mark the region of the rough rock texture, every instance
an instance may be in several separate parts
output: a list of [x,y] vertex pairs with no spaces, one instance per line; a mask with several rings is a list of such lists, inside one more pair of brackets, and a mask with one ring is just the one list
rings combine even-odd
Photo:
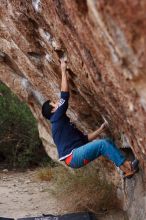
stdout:
[[[78,126],[86,132],[97,127],[102,121],[102,115],[110,122],[111,134],[119,144],[121,139],[127,144],[131,146],[134,152],[139,159],[142,171],[141,188],[146,176],[146,149],[145,145],[146,139],[145,133],[146,129],[146,64],[145,60],[146,46],[146,1],[142,0],[107,0],[86,0],[24,0],[0,0],[0,80],[10,87],[21,99],[27,102],[38,121],[40,135],[47,150],[51,157],[56,158],[56,150],[53,144],[50,134],[50,125],[41,117],[40,106],[47,98],[56,100],[59,96],[60,82],[61,77],[59,61],[59,56],[65,52],[68,54],[69,77],[71,94],[70,106],[68,113],[71,118]],[[145,202],[144,203],[140,210],[144,210]],[[135,219],[145,219],[143,218],[138,218],[139,213]]]

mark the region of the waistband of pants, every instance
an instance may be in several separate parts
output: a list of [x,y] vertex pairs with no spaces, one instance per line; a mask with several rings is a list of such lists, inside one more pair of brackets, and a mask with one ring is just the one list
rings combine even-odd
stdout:
[[70,155],[66,158],[65,159],[65,163],[68,165],[70,165],[73,155],[72,154]]

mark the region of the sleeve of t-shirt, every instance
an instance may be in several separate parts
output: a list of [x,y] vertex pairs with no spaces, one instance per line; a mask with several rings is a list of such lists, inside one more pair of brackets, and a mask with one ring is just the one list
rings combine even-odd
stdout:
[[85,144],[89,142],[88,137],[88,135],[83,133],[84,132],[79,131],[81,132],[82,139],[84,139]]
[[88,137],[88,135],[86,134],[84,134],[85,142],[88,143],[89,142]]
[[65,114],[68,108],[69,93],[70,92],[67,92],[61,91],[61,94],[58,107],[54,114],[53,118],[56,120],[57,120]]

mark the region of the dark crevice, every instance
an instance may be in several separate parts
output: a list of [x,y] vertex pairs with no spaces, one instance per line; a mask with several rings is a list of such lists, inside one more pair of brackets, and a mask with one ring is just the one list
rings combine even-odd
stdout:
[[39,59],[40,59],[46,54],[35,52],[31,51],[33,52],[28,52],[27,54],[32,57]]
[[71,30],[75,33],[76,32],[74,27],[69,17],[69,15],[66,11],[64,5],[64,1],[60,0],[54,0],[54,4],[56,9],[56,13],[57,13],[60,19],[63,24],[68,26],[70,29]]
[[72,89],[75,90],[76,87],[73,81],[70,81],[69,84]]
[[85,0],[75,0],[75,1],[77,5],[78,10],[80,13],[80,15],[85,16],[86,16],[86,15],[88,12],[88,8],[87,1]]
[[59,76],[57,75],[60,75],[60,68],[59,70],[58,65],[55,64],[57,63],[52,63],[51,67],[53,71],[55,74],[55,75]]
[[4,62],[5,56],[5,52],[4,54],[1,50],[0,53],[0,62]]
[[72,80],[76,80],[77,79],[77,75],[70,69],[68,68],[67,70],[69,74],[68,74]]
[[42,77],[43,75],[44,67],[42,61],[42,60],[45,55],[46,54],[42,52],[30,51],[32,52],[27,52],[27,55],[30,60],[33,64],[34,66],[35,64],[35,66],[39,71],[39,73]]
[[71,93],[74,95],[79,95],[79,92],[77,90],[73,89],[71,89]]
[[133,161],[135,158],[134,154],[131,148],[129,147],[131,146],[124,148],[120,148],[120,149],[124,155],[127,159],[128,160]]
[[84,47],[83,50],[84,48],[84,55],[86,59],[86,60],[89,64],[89,65],[92,69],[96,78],[96,80],[101,81],[102,79],[101,73],[100,72],[92,56],[91,52],[88,48]]
[[27,15],[25,13],[25,15],[28,19],[28,21],[31,25],[33,28],[37,30],[39,27],[39,26],[36,21]]
[[14,18],[12,18],[15,25],[19,32],[24,36],[25,36],[26,40],[29,41],[33,42],[34,47],[38,49],[37,50],[41,51],[45,50],[44,49],[39,42],[39,35],[38,31],[39,25],[35,19],[31,17],[26,13],[23,11],[21,11],[19,17],[17,16]]
[[79,95],[79,92],[75,83],[71,77],[69,80],[69,86],[71,91],[73,95]]
[[85,73],[85,76],[88,80],[89,76],[88,73]]
[[6,53],[3,60],[4,62],[5,63],[12,69],[14,73],[22,77],[24,77],[24,75],[19,68],[15,62],[11,60],[11,59]]
[[58,49],[54,51],[57,53],[57,54],[60,60],[64,55],[64,51],[60,49]]

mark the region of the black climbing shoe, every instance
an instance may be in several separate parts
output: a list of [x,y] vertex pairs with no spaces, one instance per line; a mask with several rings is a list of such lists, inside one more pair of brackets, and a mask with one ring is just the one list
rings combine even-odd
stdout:
[[132,161],[131,165],[133,170],[136,172],[140,171],[139,170],[139,165],[138,167],[139,163],[139,160],[135,159],[136,160]]

